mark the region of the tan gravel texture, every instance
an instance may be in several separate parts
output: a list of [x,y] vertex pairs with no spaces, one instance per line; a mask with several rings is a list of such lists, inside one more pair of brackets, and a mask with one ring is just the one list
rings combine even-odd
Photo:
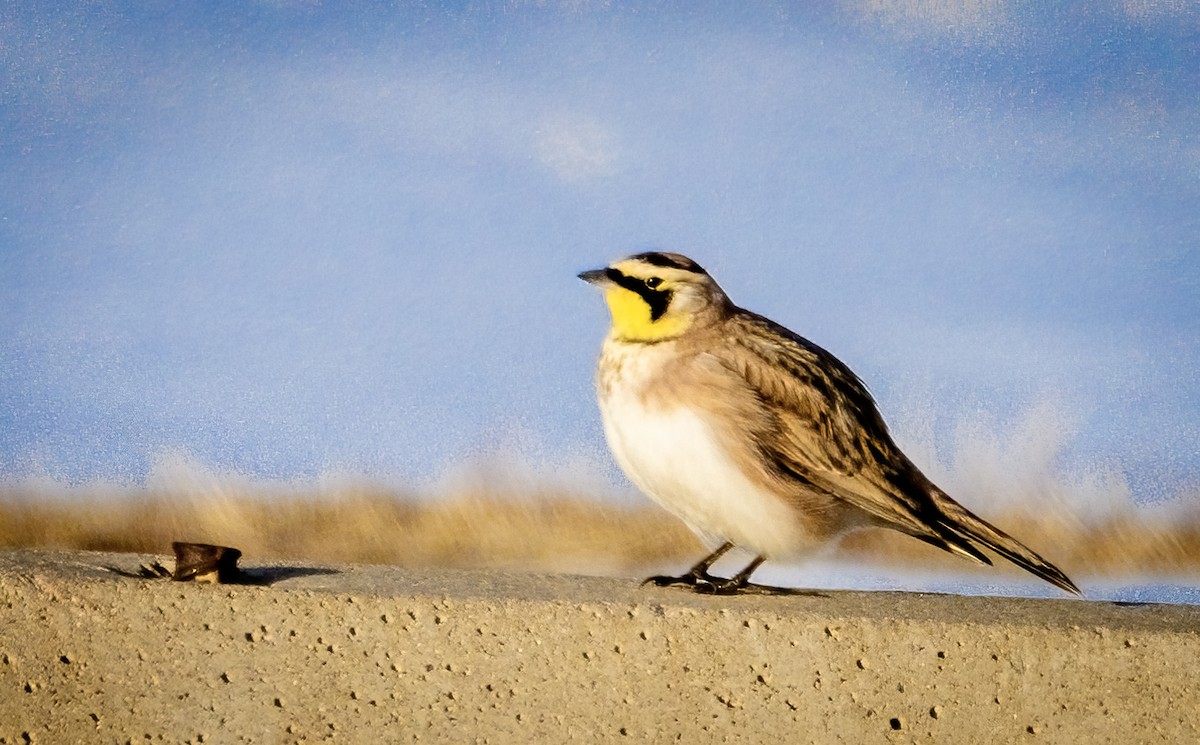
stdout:
[[243,565],[266,586],[207,585],[123,577],[102,567],[130,570],[158,556],[20,551],[0,554],[0,742],[76,743],[524,742],[916,742],[1179,743],[1200,741],[1200,608],[1055,600],[1023,600],[892,593],[832,592],[821,595],[706,597],[620,579],[490,572],[420,571],[371,566]]

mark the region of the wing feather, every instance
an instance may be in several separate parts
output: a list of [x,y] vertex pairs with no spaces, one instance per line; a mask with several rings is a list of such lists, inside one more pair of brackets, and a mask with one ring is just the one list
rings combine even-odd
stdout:
[[771,463],[779,478],[804,484],[806,488],[816,488],[873,516],[877,520],[914,535],[942,538],[925,517],[937,511],[929,495],[930,484],[894,444],[866,386],[849,368],[827,351],[766,318],[742,310],[731,322],[736,344],[724,345],[715,354],[723,368],[752,390],[759,401],[758,415],[748,432],[766,462]]

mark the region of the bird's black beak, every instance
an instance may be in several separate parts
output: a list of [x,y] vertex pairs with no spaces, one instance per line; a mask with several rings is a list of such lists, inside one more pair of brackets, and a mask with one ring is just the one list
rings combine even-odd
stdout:
[[594,285],[601,285],[608,281],[606,269],[595,269],[582,272],[577,275],[579,279]]

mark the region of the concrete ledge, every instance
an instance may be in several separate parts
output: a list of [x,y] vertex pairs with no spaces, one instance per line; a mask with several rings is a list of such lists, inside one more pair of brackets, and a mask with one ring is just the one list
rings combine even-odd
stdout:
[[549,742],[618,740],[650,742],[1200,742],[1200,607],[853,592],[808,596],[711,598],[614,579],[508,573],[419,571],[380,567],[247,566],[270,586],[206,585],[125,578],[102,567],[135,570],[145,555],[21,551],[0,554],[0,742],[172,742]]

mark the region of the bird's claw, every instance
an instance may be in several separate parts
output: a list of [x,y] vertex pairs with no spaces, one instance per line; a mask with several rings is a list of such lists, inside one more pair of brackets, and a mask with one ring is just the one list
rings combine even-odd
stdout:
[[659,575],[650,577],[643,581],[641,585],[653,584],[659,587],[689,587],[695,592],[702,594],[719,595],[735,595],[748,585],[746,579],[741,577],[727,578],[717,577],[706,573],[690,573],[679,576],[673,576]]
[[642,583],[643,586],[650,584],[660,587],[682,586],[689,587],[696,587],[701,580],[698,576],[689,574],[678,576],[658,575],[647,578]]

